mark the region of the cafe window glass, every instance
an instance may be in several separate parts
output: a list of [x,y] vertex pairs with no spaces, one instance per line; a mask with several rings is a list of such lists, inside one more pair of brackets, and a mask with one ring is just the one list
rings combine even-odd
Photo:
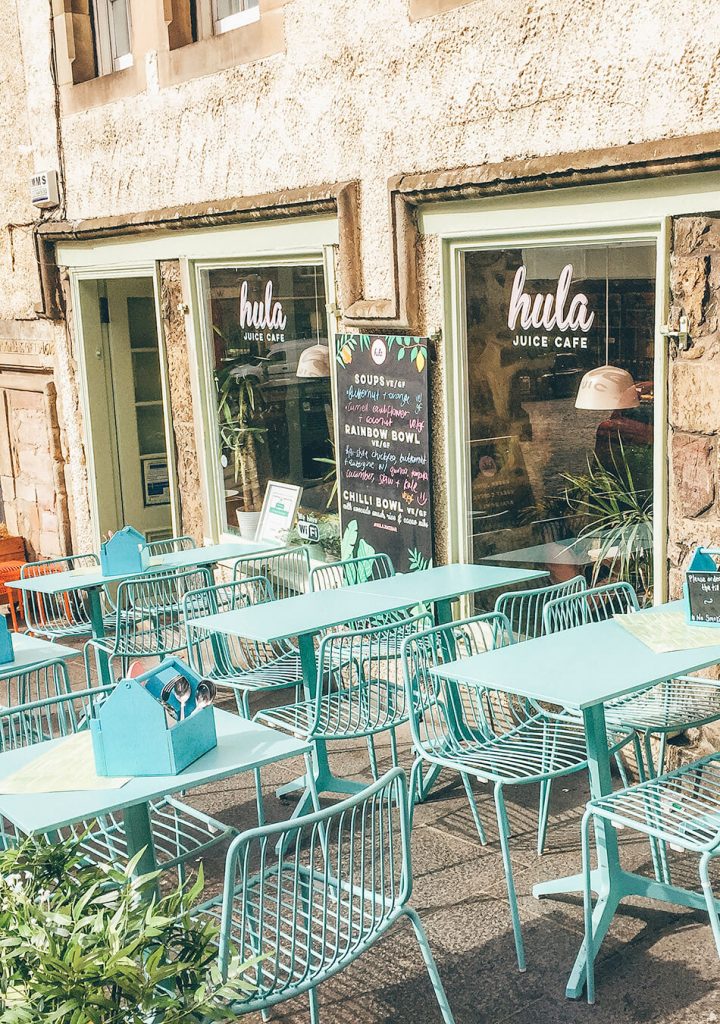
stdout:
[[468,252],[465,257],[465,279],[469,420],[469,521],[474,561],[544,569],[556,583],[582,573],[590,584],[628,578],[645,598],[652,591],[653,371],[654,354],[655,246],[647,243],[619,243],[607,245],[530,247]]
[[317,534],[338,533],[333,439],[333,418],[326,310],[326,293],[323,269],[320,265],[281,265],[277,266],[217,268],[206,271],[205,289],[215,382],[217,446],[223,489],[224,529],[252,536],[268,482],[275,480],[303,487],[301,512],[318,526]]

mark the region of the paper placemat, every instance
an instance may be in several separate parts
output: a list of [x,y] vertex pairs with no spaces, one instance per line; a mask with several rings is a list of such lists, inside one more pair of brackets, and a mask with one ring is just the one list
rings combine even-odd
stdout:
[[128,783],[131,778],[101,777],[96,774],[91,733],[87,731],[69,736],[56,745],[4,779],[0,779],[0,794],[11,795],[117,789]]
[[720,628],[688,625],[683,610],[664,611],[658,610],[650,610],[640,614],[634,613],[614,615],[615,621],[657,654],[720,645]]

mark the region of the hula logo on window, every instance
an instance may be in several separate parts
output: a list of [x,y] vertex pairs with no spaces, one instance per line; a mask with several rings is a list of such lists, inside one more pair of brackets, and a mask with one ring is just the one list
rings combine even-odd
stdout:
[[371,349],[371,356],[375,364],[380,365],[385,363],[387,356],[387,348],[386,344],[382,338],[376,338],[373,342]]

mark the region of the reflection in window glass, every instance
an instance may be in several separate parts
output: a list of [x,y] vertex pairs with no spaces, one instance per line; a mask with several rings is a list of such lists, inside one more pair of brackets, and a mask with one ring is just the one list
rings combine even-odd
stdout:
[[[631,243],[606,246],[562,246],[470,252],[465,259],[470,445],[471,530],[474,560],[545,569],[556,582],[582,574],[592,583],[628,577],[643,594],[651,589],[651,537],[653,446],[653,351],[655,284],[655,246]],[[631,373],[637,395],[634,408],[576,409],[575,401],[584,373],[607,363]]]
[[325,308],[326,304],[324,275],[320,265],[212,269],[206,273],[209,324],[208,333],[212,336],[217,402],[219,460],[222,466],[227,530],[236,532],[241,521],[245,530],[248,518],[237,513],[259,513],[268,481],[275,480],[303,486],[302,509],[328,530],[327,522],[337,532],[330,370]]

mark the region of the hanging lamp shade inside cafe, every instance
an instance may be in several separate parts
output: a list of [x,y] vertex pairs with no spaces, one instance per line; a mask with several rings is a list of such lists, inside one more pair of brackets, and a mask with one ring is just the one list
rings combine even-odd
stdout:
[[317,344],[304,349],[299,358],[296,372],[296,376],[302,378],[326,378],[330,376],[329,350],[327,346]]
[[575,407],[582,410],[607,411],[621,410],[636,407],[640,404],[639,393],[631,374],[623,368],[609,365],[609,251],[606,247],[605,254],[605,365],[591,369],[582,377],[576,398]]

